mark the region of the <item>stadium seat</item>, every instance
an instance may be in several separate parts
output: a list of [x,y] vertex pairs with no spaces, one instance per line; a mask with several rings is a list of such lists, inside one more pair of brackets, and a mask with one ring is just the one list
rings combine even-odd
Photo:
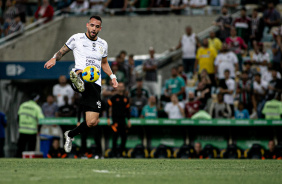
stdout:
[[167,146],[160,144],[162,145],[160,145],[156,148],[152,150],[150,154],[151,158],[170,158],[171,156],[171,149]]
[[149,153],[147,149],[141,144],[139,144],[134,147],[136,148],[129,149],[128,153],[127,154],[128,158],[147,158],[149,157]]
[[178,149],[175,150],[173,156],[175,158],[192,158],[194,153],[194,149],[191,145],[187,145],[185,144],[183,145]]
[[240,149],[238,149],[237,145],[233,144],[229,144],[231,145],[228,145],[227,149],[223,149],[220,154],[220,157],[223,158],[230,159],[241,158],[241,154],[242,154]]
[[204,157],[205,158],[217,158],[218,153],[218,149],[213,146],[214,145],[208,144],[204,147],[203,151]]
[[252,159],[262,159],[264,155],[265,152],[263,148],[260,144],[253,144],[251,148],[246,150],[245,149],[244,156],[245,158]]
[[124,157],[123,158],[127,157],[127,150],[124,150],[122,151],[119,145],[117,148],[117,149],[116,153],[113,153],[111,148],[110,150],[110,148],[105,151],[105,158],[120,158]]

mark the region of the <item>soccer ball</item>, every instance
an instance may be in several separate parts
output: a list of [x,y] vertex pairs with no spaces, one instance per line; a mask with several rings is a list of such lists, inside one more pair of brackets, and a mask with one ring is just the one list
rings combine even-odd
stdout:
[[82,79],[86,82],[95,82],[99,79],[100,75],[100,71],[96,68],[98,67],[92,66],[88,66],[83,70],[82,75]]

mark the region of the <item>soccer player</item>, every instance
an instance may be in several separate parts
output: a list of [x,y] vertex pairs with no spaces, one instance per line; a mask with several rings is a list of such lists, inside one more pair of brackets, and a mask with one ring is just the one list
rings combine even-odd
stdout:
[[44,68],[50,69],[51,68],[67,53],[72,50],[74,55],[75,61],[75,66],[70,73],[70,78],[72,82],[73,87],[82,94],[81,104],[82,104],[86,113],[86,121],[82,122],[79,126],[72,130],[68,131],[64,133],[66,140],[64,147],[66,152],[71,152],[73,137],[81,133],[82,133],[88,129],[97,125],[99,120],[99,114],[101,110],[101,101],[100,97],[101,89],[101,77],[94,83],[84,83],[81,78],[81,74],[84,68],[88,66],[92,65],[96,66],[100,71],[101,67],[105,73],[111,78],[112,82],[114,88],[117,88],[118,84],[116,77],[112,72],[107,60],[108,48],[107,42],[99,37],[98,38],[98,34],[101,30],[102,19],[98,16],[91,16],[87,24],[86,25],[87,29],[87,33],[78,33],[73,35],[69,39],[65,44],[50,60],[45,63]]

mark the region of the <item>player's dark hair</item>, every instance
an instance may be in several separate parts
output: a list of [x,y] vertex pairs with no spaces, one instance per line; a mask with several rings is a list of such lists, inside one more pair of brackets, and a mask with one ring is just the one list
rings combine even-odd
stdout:
[[100,16],[93,15],[95,16],[91,16],[89,20],[91,20],[93,18],[100,21],[102,25],[102,20]]

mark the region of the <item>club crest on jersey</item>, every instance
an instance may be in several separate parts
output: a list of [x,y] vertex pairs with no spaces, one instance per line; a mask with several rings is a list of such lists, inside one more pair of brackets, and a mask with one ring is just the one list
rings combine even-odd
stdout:
[[103,50],[102,46],[99,46],[100,55],[101,54],[103,54]]
[[96,47],[96,45],[97,44],[93,43],[93,47]]

